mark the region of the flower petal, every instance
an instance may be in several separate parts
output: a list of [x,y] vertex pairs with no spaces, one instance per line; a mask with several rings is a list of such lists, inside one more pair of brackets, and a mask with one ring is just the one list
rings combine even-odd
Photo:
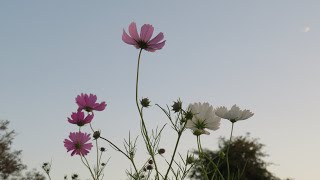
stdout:
[[135,40],[126,33],[125,30],[123,30],[122,39],[125,43],[132,45],[136,45],[137,44]]
[[104,101],[100,103],[95,103],[93,107],[94,110],[99,111],[103,111],[107,105],[106,104]]
[[146,48],[147,51],[154,52],[155,50],[159,50],[162,49],[162,48],[165,44],[166,41],[163,41],[163,42],[156,44],[149,45],[148,48]]
[[140,39],[145,42],[148,42],[150,39],[153,33],[154,29],[152,25],[148,24],[144,24],[141,28],[140,35]]
[[164,37],[163,33],[162,32],[158,34],[158,35],[148,42],[149,45],[156,44],[160,42]]
[[132,38],[136,41],[139,41],[140,39],[140,38],[137,31],[136,24],[137,23],[133,22],[129,25],[129,33]]

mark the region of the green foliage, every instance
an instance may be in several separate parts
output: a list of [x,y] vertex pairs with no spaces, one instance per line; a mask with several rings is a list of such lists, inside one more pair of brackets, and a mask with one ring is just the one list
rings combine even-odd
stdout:
[[[262,151],[264,146],[264,145],[258,142],[258,139],[250,138],[249,133],[245,136],[236,137],[232,139],[232,143],[230,144],[229,157],[230,170],[231,174],[231,179],[252,180],[278,180],[279,178],[275,177],[272,173],[267,170],[268,163],[262,159],[268,155]],[[203,179],[201,167],[201,161],[205,164],[209,179],[220,179],[216,170],[212,162],[216,164],[224,178],[227,179],[227,164],[225,158],[229,142],[226,138],[220,138],[219,143],[219,149],[215,151],[207,150],[204,151],[203,159],[200,161],[198,158],[190,176],[193,179]],[[196,151],[195,154],[199,155],[199,152]]]
[[16,133],[12,130],[13,131],[8,131],[8,127],[9,121],[5,121],[1,120],[0,123],[0,175],[1,179],[7,179],[11,175],[19,175],[20,171],[21,171],[26,168],[26,166],[22,164],[21,157],[20,159],[21,153],[21,151],[15,151],[11,150],[11,145],[13,141],[15,134]]
[[22,151],[20,150],[12,150],[11,148],[14,138],[16,134],[13,130],[9,131],[8,129],[9,121],[0,120],[0,179],[7,180],[45,180],[44,176],[35,170],[26,172],[24,176],[20,175],[22,170],[26,169],[26,165],[23,164],[21,159],[21,155]]

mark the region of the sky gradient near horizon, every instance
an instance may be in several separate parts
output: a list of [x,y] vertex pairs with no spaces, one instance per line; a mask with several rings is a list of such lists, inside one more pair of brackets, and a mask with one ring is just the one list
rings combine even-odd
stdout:
[[[93,125],[101,130],[104,135],[120,145],[128,135],[129,129],[132,135],[139,135],[139,119],[135,104],[135,75],[138,50],[122,42],[121,38],[122,32],[134,20],[139,28],[147,22],[155,26],[155,33],[164,32],[166,43],[163,49],[154,53],[143,52],[141,66],[140,97],[149,97],[152,103],[157,103],[164,106],[180,98],[186,104],[196,102],[208,102],[215,106],[231,106],[236,104],[256,113],[251,119],[237,123],[234,134],[243,135],[249,131],[252,137],[259,138],[269,156],[266,160],[273,163],[267,168],[280,178],[292,177],[297,180],[320,179],[318,171],[320,164],[319,118],[320,96],[320,22],[320,1],[281,0],[261,1],[246,0],[242,1],[154,1],[41,1],[37,0],[23,1],[0,1],[0,82],[1,86],[0,101],[0,119],[10,120],[10,128],[15,130],[18,134],[14,142],[14,148],[23,150],[22,160],[31,168],[40,168],[43,161],[53,161],[52,179],[62,179],[63,175],[78,172],[85,178],[90,174],[83,167],[79,158],[70,156],[63,146],[63,141],[71,131],[77,131],[76,127],[68,124],[67,119],[76,108],[74,97],[81,93],[97,93],[98,100],[106,101],[108,105],[105,111],[96,113]],[[105,179],[125,179],[125,168],[129,168],[129,162],[105,143],[110,161],[105,171]],[[218,136],[229,136],[230,123],[224,120],[219,130],[203,138],[205,148],[216,149]],[[154,106],[145,113],[150,127],[166,123],[165,116]],[[191,132],[186,132],[180,147],[181,152],[196,148],[196,141]],[[168,151],[167,157],[173,149],[174,135],[168,125],[163,136],[162,144]],[[141,142],[139,146],[138,160],[143,161],[145,150]]]

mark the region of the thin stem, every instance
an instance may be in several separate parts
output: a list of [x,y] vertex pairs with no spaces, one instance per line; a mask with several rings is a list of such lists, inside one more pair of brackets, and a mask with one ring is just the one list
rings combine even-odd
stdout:
[[183,130],[184,131],[186,124],[186,122],[180,131],[178,131],[178,136],[174,151],[172,157],[172,158],[167,171],[165,176],[164,180],[166,180],[169,173],[169,171],[171,167],[174,160],[175,155],[177,150],[180,139],[182,135]]
[[233,132],[234,122],[232,122],[232,126],[231,131],[229,142],[227,150],[226,158],[227,162],[227,170],[228,174],[227,179],[230,180],[230,172],[229,157],[229,151],[231,143],[232,137]]
[[90,128],[94,134],[94,132],[95,132],[91,124],[92,123],[89,123],[90,127]]
[[177,149],[179,143],[182,133],[179,133],[175,147],[171,160],[169,166],[165,175],[165,176],[164,180],[166,180],[168,176],[170,170],[173,162],[174,160],[174,159]]
[[96,174],[97,180],[99,179],[99,175],[98,177],[99,173],[99,156],[98,145],[98,141],[96,138],[95,142],[96,140],[96,147],[97,159],[97,163],[96,161],[97,165]]
[[49,172],[45,171],[49,179],[50,180],[51,180],[51,178]]
[[[93,173],[87,160],[85,157],[85,156],[80,155],[81,159],[84,164],[89,170],[91,174],[91,175],[93,178],[95,180],[95,177]],[[82,160],[85,159],[86,163]]]
[[100,136],[100,138],[106,141],[114,148],[118,151],[120,152],[129,159],[134,167],[136,173],[139,174],[139,172],[134,162],[133,158],[129,158],[131,157],[129,156],[125,153],[119,148],[114,144],[112,142],[105,138]]
[[[200,157],[200,162],[203,157],[204,156],[203,151],[201,145],[200,136],[197,136],[197,139],[198,149]],[[203,163],[201,161],[202,170],[204,174],[206,179],[209,180],[206,170],[206,169]]]
[[217,164],[214,163],[214,158],[212,161],[211,158],[209,158],[211,163],[212,163],[215,168],[215,169],[211,178],[211,180],[214,180],[214,178],[216,174],[217,170],[219,174],[223,180],[224,180],[224,178],[219,169],[218,168],[220,161],[220,157],[218,160]]
[[137,67],[136,82],[136,105],[138,109],[142,124],[142,135],[145,136],[145,142],[147,146],[147,148],[152,159],[153,160],[156,172],[156,179],[159,179],[159,173],[155,159],[154,154],[153,148],[152,147],[150,143],[150,139],[149,138],[148,133],[143,117],[141,109],[139,105],[138,94],[139,76],[140,63],[141,55],[143,49],[140,49],[138,59]]

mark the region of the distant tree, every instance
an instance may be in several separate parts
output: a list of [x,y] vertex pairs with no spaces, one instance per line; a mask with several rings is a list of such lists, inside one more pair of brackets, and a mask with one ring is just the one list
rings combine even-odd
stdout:
[[35,170],[26,172],[24,176],[20,174],[22,171],[28,167],[22,163],[21,156],[22,151],[20,150],[12,150],[11,148],[14,138],[16,134],[14,130],[9,131],[8,129],[9,121],[0,120],[0,179],[7,180],[11,179],[13,180],[17,179],[18,180],[45,180],[44,176]]
[[11,175],[19,175],[22,170],[26,168],[26,167],[22,162],[20,157],[22,152],[21,150],[17,151],[11,150],[11,146],[15,135],[15,133],[12,129],[12,131],[8,131],[8,127],[9,121],[5,121],[1,120],[0,123],[0,177],[3,179],[7,179]]
[[[251,138],[249,134],[245,136],[241,136],[233,138],[231,142],[229,152],[229,158],[230,170],[233,174],[231,179],[235,179],[248,180],[280,180],[276,177],[266,169],[268,163],[262,159],[268,155],[262,151],[264,144],[259,143],[257,139]],[[227,150],[230,141],[225,138],[220,138],[219,143],[219,149],[215,151],[207,150],[204,151],[203,161],[207,170],[209,178],[210,180],[214,175],[214,179],[220,179],[212,163],[213,162],[218,166],[219,170],[225,179],[227,179],[227,166],[225,158],[225,154]],[[192,169],[190,177],[193,179],[204,179],[203,176],[199,159],[198,159],[193,169]],[[199,152],[196,151],[195,154],[199,155]]]
[[13,177],[9,179],[11,180],[46,180],[45,176],[35,169],[28,171],[22,176],[22,175],[17,177]]

